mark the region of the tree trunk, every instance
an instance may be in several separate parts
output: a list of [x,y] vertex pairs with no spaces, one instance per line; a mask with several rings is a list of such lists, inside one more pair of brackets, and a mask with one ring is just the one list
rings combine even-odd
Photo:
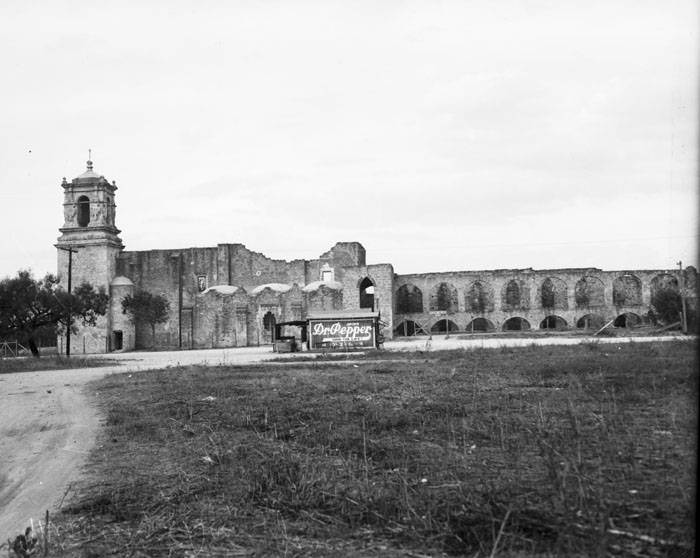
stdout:
[[152,350],[154,350],[156,345],[155,328],[155,324],[152,323],[151,325],[152,333]]
[[40,354],[35,342],[33,338],[30,337],[27,342],[33,357],[38,358],[40,358]]

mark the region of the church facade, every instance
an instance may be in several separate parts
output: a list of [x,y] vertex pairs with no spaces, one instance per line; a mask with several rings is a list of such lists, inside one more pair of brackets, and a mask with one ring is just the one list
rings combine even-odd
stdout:
[[[628,327],[647,322],[654,292],[669,288],[695,293],[696,272],[693,267],[683,270],[636,270],[604,271],[593,268],[544,270],[512,269],[398,275],[389,263],[367,264],[364,246],[357,242],[338,242],[315,260],[273,260],[240,244],[219,244],[215,247],[137,251],[125,251],[116,226],[116,185],[94,171],[89,160],[86,172],[68,182],[64,177],[64,222],[56,245],[59,277],[65,287],[70,269],[73,286],[86,281],[97,287],[104,287],[110,294],[109,310],[94,327],[80,327],[72,339],[72,353],[97,353],[144,348],[181,349],[253,346],[271,343],[275,323],[304,319],[316,312],[379,311],[385,338],[420,334],[539,329],[598,328],[612,319],[617,327]],[[154,340],[149,325],[134,324],[122,313],[121,300],[138,289],[164,296],[171,306],[167,322],[157,325]],[[59,340],[59,351],[65,347],[65,340]],[[696,299],[689,295],[689,303],[694,306]]]

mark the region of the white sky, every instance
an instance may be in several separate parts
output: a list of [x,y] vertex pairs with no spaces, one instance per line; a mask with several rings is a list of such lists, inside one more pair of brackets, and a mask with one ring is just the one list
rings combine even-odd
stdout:
[[127,250],[207,246],[236,241],[276,259],[315,258],[338,241],[359,240],[367,249],[368,263],[392,262],[397,273],[520,267],[670,268],[679,260],[697,266],[698,215],[698,13],[695,0],[536,0],[280,2],[263,1],[37,2],[4,0],[0,6],[0,246],[0,278],[28,266],[38,275],[55,270],[55,241],[63,219],[61,177],[73,178],[84,171],[88,148],[92,148],[96,171],[117,182],[117,223]]

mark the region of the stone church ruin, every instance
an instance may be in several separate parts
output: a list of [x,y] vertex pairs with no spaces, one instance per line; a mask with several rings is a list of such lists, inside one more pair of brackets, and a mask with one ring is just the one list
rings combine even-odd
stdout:
[[[383,334],[386,339],[434,333],[548,330],[575,328],[595,329],[613,319],[617,327],[627,327],[646,322],[652,296],[658,289],[679,289],[678,270],[638,270],[604,271],[592,267],[543,270],[515,269],[409,274],[396,274],[391,263],[367,264],[364,247],[358,242],[338,242],[314,260],[275,260],[235,243],[219,244],[215,247],[137,251],[125,251],[115,223],[117,185],[95,172],[89,160],[86,172],[68,182],[64,177],[64,221],[57,243],[58,273],[63,283],[67,281],[69,249],[73,249],[72,264],[72,285],[87,281],[110,292],[110,309],[94,327],[80,327],[72,341],[73,353],[100,353],[141,348],[182,349],[251,346],[271,343],[276,323],[303,320],[314,312],[353,311],[379,312],[384,325]],[[157,326],[153,341],[150,327],[135,325],[122,313],[121,300],[138,289],[166,296],[171,309],[168,321]],[[688,293],[695,293],[697,271],[690,266],[682,274]],[[59,350],[66,345],[59,340]]]

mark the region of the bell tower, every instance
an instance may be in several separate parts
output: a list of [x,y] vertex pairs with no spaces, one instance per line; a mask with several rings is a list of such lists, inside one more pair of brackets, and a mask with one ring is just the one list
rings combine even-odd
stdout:
[[[93,163],[88,159],[86,172],[68,182],[64,177],[62,182],[63,194],[64,223],[60,229],[61,235],[56,242],[59,279],[63,288],[68,288],[69,266],[72,289],[85,282],[90,282],[96,289],[103,286],[108,294],[110,283],[115,276],[117,256],[124,248],[115,224],[115,194],[117,187],[115,182],[111,183],[93,170]],[[108,352],[111,329],[109,313],[99,318],[95,327],[85,327],[77,322],[78,332],[71,335],[71,354]],[[65,352],[66,340],[64,335],[59,342],[59,350]]]

